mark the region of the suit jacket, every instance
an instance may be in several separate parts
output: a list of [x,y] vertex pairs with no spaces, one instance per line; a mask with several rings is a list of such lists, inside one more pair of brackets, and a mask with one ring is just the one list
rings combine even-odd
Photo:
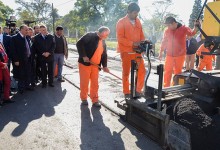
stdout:
[[[54,59],[55,42],[54,37],[53,35],[49,34],[45,37],[45,40],[42,35],[43,34],[37,34],[34,38],[32,48],[33,51],[37,53],[37,55],[41,61],[47,61],[45,62],[53,61]],[[45,56],[41,55],[45,52],[49,52],[51,54],[47,57],[43,57]]]
[[12,59],[13,63],[15,62],[19,62],[19,66],[17,66],[13,65],[13,74],[14,78],[21,79],[25,79],[26,77],[26,67],[30,58],[29,59],[27,53],[28,51],[26,47],[26,45],[25,38],[27,38],[26,39],[28,43],[30,48],[30,42],[29,38],[26,37],[24,38],[24,37],[21,36],[20,33],[17,33],[17,34],[11,37],[10,48],[10,49],[12,53]]
[[11,58],[11,54],[12,56],[10,49],[10,42],[11,38],[10,35],[3,34],[3,44],[7,54],[9,58]]
[[[26,62],[28,58],[27,54],[27,50],[25,40],[26,39],[19,34],[21,33],[19,33],[17,34],[13,36],[12,36],[10,44],[10,48],[12,53],[12,60],[15,62]],[[30,39],[26,37],[27,42],[28,42],[30,48]]]

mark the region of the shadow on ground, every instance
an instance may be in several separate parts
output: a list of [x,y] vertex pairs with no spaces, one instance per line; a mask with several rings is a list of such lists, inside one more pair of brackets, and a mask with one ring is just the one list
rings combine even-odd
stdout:
[[0,132],[4,131],[5,126],[11,122],[15,122],[19,125],[12,131],[11,135],[15,137],[22,135],[23,132],[28,128],[28,124],[33,121],[39,119],[43,116],[50,117],[54,115],[55,111],[54,107],[61,103],[64,98],[66,94],[66,90],[62,90],[61,84],[59,83],[55,83],[55,87],[49,87],[42,89],[40,84],[34,91],[26,91],[22,94],[18,93],[11,98],[16,101],[15,103],[11,104],[4,105],[4,106],[0,108]]
[[80,146],[81,150],[86,150],[90,149],[103,150],[103,149],[108,150],[121,150],[125,149],[124,144],[119,134],[115,132],[111,133],[110,129],[104,124],[102,116],[100,112],[99,108],[93,107],[91,109],[91,113],[90,110],[87,106],[81,106],[81,136],[80,134],[82,144]]

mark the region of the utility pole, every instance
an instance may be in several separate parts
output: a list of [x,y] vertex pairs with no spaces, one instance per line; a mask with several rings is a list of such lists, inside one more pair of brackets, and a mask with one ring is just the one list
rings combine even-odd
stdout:
[[53,21],[52,26],[53,30],[53,34],[55,34],[55,29],[54,31],[55,24],[55,20],[54,13],[53,2],[52,5],[52,23]]

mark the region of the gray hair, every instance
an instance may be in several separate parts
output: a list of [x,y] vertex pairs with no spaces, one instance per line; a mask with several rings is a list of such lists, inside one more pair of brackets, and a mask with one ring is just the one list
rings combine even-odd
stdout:
[[29,28],[28,27],[28,26],[24,24],[20,26],[19,30],[23,29],[25,27]]
[[105,26],[101,26],[98,30],[99,33],[101,33],[105,31],[110,31],[110,29],[109,28]]

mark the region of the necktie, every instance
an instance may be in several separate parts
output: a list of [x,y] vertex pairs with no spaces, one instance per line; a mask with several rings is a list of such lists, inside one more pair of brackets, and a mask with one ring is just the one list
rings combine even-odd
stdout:
[[30,57],[31,51],[30,53],[30,48],[27,40],[25,36],[25,41],[27,52],[27,57]]

